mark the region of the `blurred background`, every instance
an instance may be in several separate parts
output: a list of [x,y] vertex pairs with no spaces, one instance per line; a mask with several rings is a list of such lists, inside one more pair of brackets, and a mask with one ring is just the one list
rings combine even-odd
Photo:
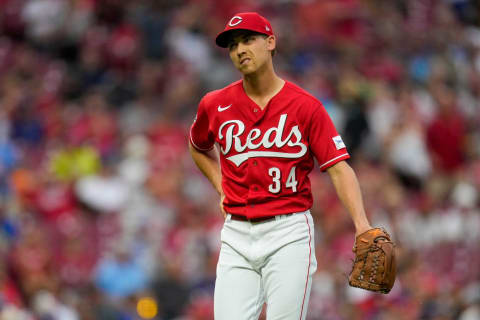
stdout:
[[312,176],[318,270],[314,277],[308,320],[372,319],[480,320],[480,3],[472,0],[278,0],[274,1],[232,0],[0,0],[0,320],[150,319],[213,320],[212,300],[222,218],[216,194],[194,165],[188,152],[188,131],[201,96],[240,78],[224,51],[214,45],[215,36],[235,12],[257,11],[269,18],[278,37],[278,50],[274,59],[279,75],[300,85],[322,101],[349,148],[372,224],[388,228],[398,245],[399,259],[397,282],[390,295],[377,295],[347,287],[347,276],[350,271],[354,230],[350,218],[339,202],[328,177],[317,169]]

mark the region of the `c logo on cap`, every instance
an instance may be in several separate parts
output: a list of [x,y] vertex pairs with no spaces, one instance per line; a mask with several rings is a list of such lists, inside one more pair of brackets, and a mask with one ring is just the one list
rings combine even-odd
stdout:
[[243,18],[238,16],[233,16],[235,17],[232,17],[228,24],[229,26],[233,27],[237,25],[243,21]]

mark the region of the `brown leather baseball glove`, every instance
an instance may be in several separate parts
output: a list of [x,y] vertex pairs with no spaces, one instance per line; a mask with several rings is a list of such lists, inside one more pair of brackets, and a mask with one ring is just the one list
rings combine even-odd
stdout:
[[349,276],[349,283],[351,286],[385,294],[389,292],[394,285],[396,273],[395,248],[395,244],[391,240],[390,235],[383,229],[375,228],[367,231],[357,236],[353,250],[355,257],[352,270]]

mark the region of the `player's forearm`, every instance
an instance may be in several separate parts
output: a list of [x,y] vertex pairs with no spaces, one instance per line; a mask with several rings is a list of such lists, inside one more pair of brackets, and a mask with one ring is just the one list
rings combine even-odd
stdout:
[[371,228],[371,227],[365,213],[362,197],[358,181],[353,170],[345,161],[341,161],[328,169],[327,170],[335,187],[338,196],[348,211],[352,219],[356,229],[356,233],[359,234]]
[[201,152],[196,149],[190,144],[189,147],[190,153],[195,163],[200,170],[207,178],[219,194],[222,195],[223,193],[221,185],[221,174],[220,167],[217,154],[214,148],[212,151],[206,152]]

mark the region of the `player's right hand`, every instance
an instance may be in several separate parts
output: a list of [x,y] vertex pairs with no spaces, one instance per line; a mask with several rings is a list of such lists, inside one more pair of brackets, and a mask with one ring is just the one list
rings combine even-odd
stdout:
[[224,209],[223,202],[225,198],[225,194],[223,192],[220,197],[221,198],[220,201],[220,208],[222,213],[224,217],[225,219],[226,217],[226,213]]

